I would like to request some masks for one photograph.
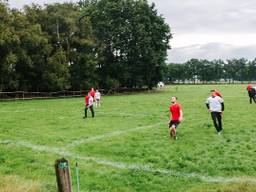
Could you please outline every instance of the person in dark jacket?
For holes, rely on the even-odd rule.
[[[249,99],[250,104],[252,104],[252,99],[254,102],[255,103],[256,103],[255,94],[255,88],[254,90],[252,86],[250,83],[247,87],[247,88]]]

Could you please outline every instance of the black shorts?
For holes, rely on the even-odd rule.
[[[170,121],[169,126],[170,129],[174,124],[176,129],[177,129],[180,123],[180,121],[172,121],[174,120]]]
[[[253,95],[252,91],[248,91],[248,93],[249,97],[253,97]]]

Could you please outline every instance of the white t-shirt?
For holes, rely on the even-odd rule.
[[[100,99],[101,95],[100,92],[96,92],[95,95],[95,99],[101,100]]]
[[[88,103],[88,107],[92,106],[93,104],[93,97],[91,96],[90,95]]]
[[[225,102],[224,101],[221,97],[217,96],[213,97],[211,95],[208,99],[207,97],[206,104],[209,104],[209,107],[211,111],[216,112],[222,112],[222,108],[221,103]]]

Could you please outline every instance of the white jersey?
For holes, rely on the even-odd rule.
[[[88,107],[92,106],[93,104],[93,97],[91,96],[90,95],[88,103]]]
[[[209,104],[209,109],[213,112],[222,112],[222,108],[221,103],[225,102],[224,101],[221,97],[217,96],[213,97],[212,96],[208,98],[207,97],[206,104]]]
[[[95,95],[95,99],[96,99],[100,100],[101,96],[100,92],[96,92]]]

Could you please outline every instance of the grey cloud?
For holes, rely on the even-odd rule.
[[[221,34],[225,33],[226,34],[232,33],[241,34],[242,38],[246,38],[245,33],[256,33],[256,0],[179,0],[147,0],[150,2],[154,2],[159,14],[162,14],[166,18],[166,22],[170,25],[175,39],[175,35],[189,34],[193,33],[208,34],[212,34],[216,33]],[[255,56],[256,50],[256,46],[238,47],[216,43],[210,43],[202,45],[193,45],[189,47],[175,48],[168,52],[169,57],[168,60],[174,62],[182,62],[194,57],[197,58],[203,58],[210,59],[221,58],[223,59],[235,57],[237,58],[244,57],[251,59]],[[9,0],[10,6],[21,8],[24,4],[37,3],[41,4],[48,3],[71,1],[69,0]]]
[[[207,32],[205,33],[212,32],[248,32],[248,30],[256,32],[256,1],[252,0],[247,0],[246,2],[242,0],[173,0],[169,1],[157,0],[150,0],[150,2],[154,2],[160,14],[163,14],[172,28],[174,33]]]
[[[175,39],[175,35],[189,34],[198,34],[196,33],[205,34],[227,34],[231,33],[239,34],[246,39],[246,33],[256,33],[256,0],[176,0],[150,0],[150,2],[154,2],[159,13],[163,15],[168,23],[170,25]],[[256,51],[256,45],[239,47],[231,45],[216,43],[210,43],[201,45],[191,45],[190,47],[174,48],[168,52],[169,57],[168,62],[184,62],[192,58],[197,58],[214,59],[219,58],[223,59],[244,57],[248,59],[254,59]],[[209,39],[208,41],[210,42],[213,40]]]
[[[192,58],[203,59],[213,60],[214,59],[223,59],[223,60],[235,58],[246,58],[250,60],[254,59],[256,56],[256,45],[252,46],[235,47],[231,45],[218,43],[210,43],[202,45],[197,44],[185,47],[177,48],[169,51],[169,62],[180,63],[185,62],[190,59]]]
[[[254,0],[187,0],[147,0],[151,3],[154,2],[159,13],[164,16],[171,27],[174,33],[184,33],[199,32],[203,33],[216,32],[246,32],[250,31],[252,32],[256,32],[256,1]],[[42,5],[46,3],[74,1],[75,2],[76,0],[9,0],[9,4],[13,7],[21,8],[25,4],[37,3]]]

